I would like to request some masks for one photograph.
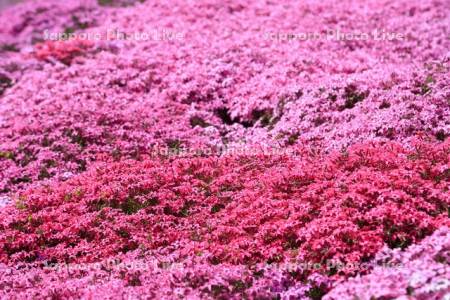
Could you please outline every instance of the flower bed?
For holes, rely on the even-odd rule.
[[[448,237],[450,193],[450,85],[448,59],[448,4],[444,1],[345,1],[339,4],[332,1],[179,1],[91,0],[83,1],[31,0],[0,11],[0,298],[27,298],[201,298],[364,299],[406,298],[437,299],[448,296]],[[380,263],[398,263],[400,270]]]

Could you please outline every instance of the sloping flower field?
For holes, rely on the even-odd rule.
[[[27,0],[0,11],[0,299],[379,299],[450,299],[450,2],[443,0],[278,1],[202,0],[196,1],[116,0]]]

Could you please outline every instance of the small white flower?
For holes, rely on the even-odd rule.
[[[10,203],[11,202],[11,198],[7,196],[0,196],[0,208],[4,207]]]
[[[410,281],[409,285],[412,287],[417,287],[421,286],[426,282],[428,278],[425,276],[420,272],[415,272],[410,279]]]
[[[74,175],[72,172],[65,172],[61,175],[61,179],[66,180],[70,178]]]
[[[442,278],[443,279],[439,279],[432,282],[426,286],[424,288],[425,291],[429,293],[431,293],[439,291],[444,290],[450,287],[450,281],[446,279]]]

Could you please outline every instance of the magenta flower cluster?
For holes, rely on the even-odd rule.
[[[29,0],[0,11],[0,298],[172,299],[176,298],[201,299],[438,299],[449,297],[450,147],[449,4],[442,0],[358,1],[268,1],[212,0],[163,2],[152,0]]]

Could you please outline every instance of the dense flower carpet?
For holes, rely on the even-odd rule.
[[[131,0],[29,0],[0,10],[0,299],[330,299],[450,299],[450,2],[443,0],[280,1],[257,0],[141,1]]]

